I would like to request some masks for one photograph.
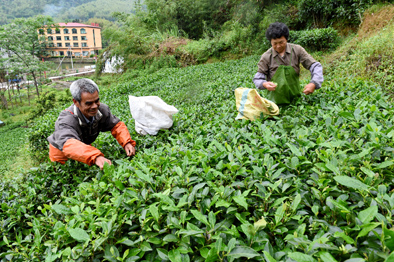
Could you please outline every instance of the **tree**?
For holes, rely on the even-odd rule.
[[[14,19],[11,23],[0,27],[0,45],[3,49],[1,52],[9,54],[9,56],[1,59],[1,67],[8,70],[10,72],[22,72],[32,75],[36,89],[37,96],[39,96],[39,92],[37,78],[38,77],[37,73],[48,69],[47,63],[41,62],[39,58],[46,54],[46,43],[45,36],[41,33],[49,27],[53,27],[53,22],[51,18],[47,16],[37,16],[25,19]]]
[[[204,30],[219,30],[223,23],[231,19],[234,9],[240,1],[238,0],[202,0],[198,1],[190,0],[146,0],[145,3],[148,10],[145,20],[150,22],[154,29],[158,28],[161,31],[171,30],[175,27],[181,31],[185,32],[188,37],[192,39],[200,39],[204,34]]]

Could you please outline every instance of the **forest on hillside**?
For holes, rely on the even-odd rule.
[[[263,0],[206,0],[194,1],[188,0],[144,0],[144,10],[136,10],[136,14],[118,13],[113,14],[116,20],[113,24],[105,26],[102,34],[104,41],[108,43],[103,60],[113,57],[124,57],[123,70],[136,69],[145,69],[153,71],[165,67],[180,67],[208,62],[221,61],[228,59],[235,59],[254,54],[261,54],[271,46],[265,38],[265,32],[269,24],[278,21],[287,24],[291,31],[289,41],[302,46],[311,52],[333,50],[338,46],[341,38],[357,31],[361,23],[364,12],[372,5],[381,5],[387,2],[379,0],[286,0],[267,1]]]
[[[0,0],[0,25],[9,23],[11,21],[16,18],[26,18],[38,15],[47,15],[52,17],[57,22],[78,20],[82,20],[86,21],[91,18],[104,18],[109,20],[113,20],[111,14],[114,12],[122,12],[131,13],[134,8],[134,0],[112,0],[110,1],[100,0],[26,0]]]

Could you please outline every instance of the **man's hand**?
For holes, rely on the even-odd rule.
[[[275,89],[277,85],[278,84],[276,84],[272,82],[264,82],[263,85],[263,87],[270,91],[275,91]]]
[[[109,164],[110,165],[112,165],[112,162],[108,159],[106,159],[106,158],[102,156],[98,156],[95,161],[95,163],[100,169],[104,169],[103,168],[105,162]]]
[[[132,146],[131,143],[127,143],[124,148],[126,152],[127,156],[131,156],[135,155],[135,147]]]
[[[307,84],[304,88],[303,93],[306,95],[312,94],[315,90],[315,86],[316,87],[314,83],[311,83]]]

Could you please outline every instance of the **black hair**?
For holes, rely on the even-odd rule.
[[[277,22],[270,24],[266,32],[266,37],[270,43],[272,39],[277,39],[282,37],[283,35],[288,41],[289,34],[289,30],[287,26],[283,23]]]

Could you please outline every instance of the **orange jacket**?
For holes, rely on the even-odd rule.
[[[95,141],[100,132],[111,131],[111,133],[123,148],[128,142],[135,146],[136,142],[132,140],[125,124],[119,120],[116,116],[112,115],[107,105],[101,103],[98,112],[91,123],[87,123],[86,119],[75,105],[70,106],[69,108],[61,112],[55,124],[55,131],[48,139],[50,144],[49,153],[50,160],[54,162],[59,162],[63,164],[69,159],[73,159],[85,163],[92,166],[98,156],[103,156],[103,153],[95,147],[88,145]]]

